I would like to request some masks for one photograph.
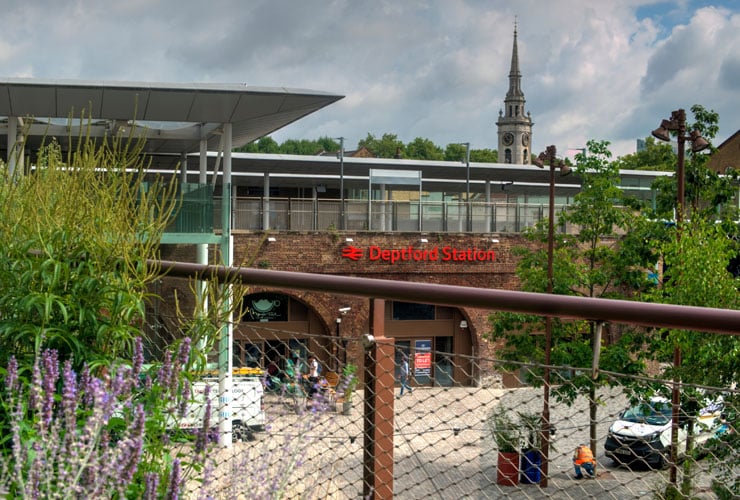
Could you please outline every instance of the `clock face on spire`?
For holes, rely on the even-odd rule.
[[[528,133],[524,133],[522,136],[521,141],[522,139],[522,145],[524,146],[528,146],[530,141],[530,138]]]
[[[504,132],[502,139],[503,139],[503,143],[508,146],[512,145],[514,141],[514,135],[510,132],[506,132],[505,134]]]

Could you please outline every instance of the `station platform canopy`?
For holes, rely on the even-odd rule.
[[[0,79],[0,150],[7,156],[7,138],[9,117],[17,118],[28,133],[26,151],[35,151],[43,138],[54,137],[65,148],[69,137],[79,137],[80,127],[90,128],[90,134],[95,137],[127,132],[135,123],[139,135],[146,134],[146,153],[159,156],[157,163],[175,165],[182,155],[199,151],[201,139],[206,139],[209,152],[219,150],[223,123],[232,123],[232,146],[238,147],[263,137],[328,105],[342,99],[343,95],[311,90],[277,87],[255,87],[242,84],[190,84],[30,79],[22,78]]]

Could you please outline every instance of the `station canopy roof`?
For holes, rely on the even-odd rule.
[[[207,139],[209,183],[219,163],[217,151],[221,150],[223,123],[232,123],[232,147],[237,148],[274,132],[343,98],[339,95],[320,91],[278,87],[254,87],[243,84],[206,84],[156,83],[7,78],[0,80],[0,155],[7,157],[8,116],[23,120],[17,130],[28,130],[26,150],[35,153],[42,141],[54,137],[65,149],[71,141],[88,133],[96,138],[130,133],[132,126],[136,125],[135,134],[146,138],[145,152],[151,156],[151,174],[174,175],[183,155],[199,153],[201,137]],[[540,169],[532,165],[520,165],[472,162],[469,166],[462,162],[346,157],[341,160],[335,155],[315,156],[232,153],[232,181],[234,185],[263,187],[265,175],[270,174],[270,185],[310,189],[320,185],[335,189],[343,182],[346,189],[366,189],[371,169],[420,171],[423,191],[464,193],[469,186],[471,194],[483,194],[486,188],[512,194],[548,195],[548,169]],[[580,180],[576,176],[560,177],[557,173],[556,190],[563,194],[575,194],[580,188]],[[621,172],[635,184],[643,185],[659,172]],[[189,182],[195,182],[199,163],[193,159],[188,162]]]
[[[304,89],[257,87],[240,84],[192,84],[57,80],[9,78],[0,80],[0,150],[7,150],[7,117],[19,117],[28,129],[27,148],[34,152],[43,138],[55,137],[65,147],[69,137],[80,136],[80,126],[88,128],[94,137],[128,132],[135,122],[137,135],[146,134],[146,152],[153,155],[174,156],[172,163],[179,161],[179,155],[199,151],[200,138],[206,138],[209,151],[219,150],[223,123],[232,123],[232,146],[238,147],[267,135],[342,98],[342,95]]]
[[[471,196],[483,196],[488,188],[492,194],[549,196],[549,168],[542,169],[532,165],[472,162],[468,165],[461,161],[441,161],[356,157],[345,157],[340,160],[337,155],[299,155],[244,153],[232,153],[232,182],[236,187],[249,186],[262,188],[268,174],[270,187],[284,187],[310,190],[318,186],[338,190],[342,183],[346,189],[367,189],[372,170],[381,169],[389,173],[397,170],[401,176],[413,171],[420,172],[421,188],[425,192],[465,193],[469,185]],[[622,170],[621,175],[623,188],[634,192],[649,190],[654,178],[673,173],[635,170]],[[555,177],[556,194],[573,196],[580,190],[582,179],[576,175],[561,176],[556,170]],[[223,166],[218,154],[211,151],[208,155],[208,182],[213,183],[213,172],[220,176]],[[188,182],[196,182],[198,174],[198,160],[194,158],[188,161]],[[390,190],[417,190],[402,183],[389,183],[386,187]],[[160,175],[173,175],[172,171],[154,166],[150,172]]]

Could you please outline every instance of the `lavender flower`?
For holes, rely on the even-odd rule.
[[[18,364],[16,358],[12,355],[8,363],[6,379],[5,378],[6,390],[7,394],[11,394],[17,390],[16,385],[18,382]]]
[[[131,376],[134,380],[138,380],[143,364],[144,360],[143,347],[143,342],[141,337],[137,337],[135,340],[134,349],[134,353]]]
[[[172,359],[170,351],[166,351],[164,355],[164,359],[161,367],[158,373],[158,382],[164,387],[169,388],[171,384],[172,377]]]
[[[182,389],[180,397],[180,402],[178,414],[179,417],[182,418],[186,415],[188,403],[190,399],[191,386],[189,380],[185,378],[182,384]]]
[[[180,459],[174,459],[172,463],[172,468],[169,480],[168,488],[165,497],[166,500],[178,500],[182,481],[180,476],[181,470]]]
[[[147,473],[145,477],[145,489],[143,497],[143,500],[157,500],[157,492],[159,484],[159,478],[158,474],[154,473]]]
[[[49,350],[45,350],[42,355],[42,370],[41,374],[42,380],[41,392],[42,396],[42,409],[41,416],[43,427],[49,427],[52,420],[52,413],[54,402],[55,386],[59,376],[58,363],[58,359],[56,351]]]
[[[182,369],[186,366],[188,361],[190,352],[191,344],[191,340],[189,337],[185,337],[182,341],[179,348],[178,355],[178,368]]]

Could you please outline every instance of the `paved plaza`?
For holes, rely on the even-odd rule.
[[[394,468],[394,493],[397,498],[411,499],[488,498],[574,499],[589,498],[635,499],[653,496],[653,492],[664,491],[668,476],[668,470],[631,470],[616,467],[604,456],[603,443],[609,425],[626,404],[626,399],[616,390],[602,392],[598,421],[598,447],[594,450],[598,463],[596,479],[574,480],[571,456],[577,444],[588,441],[588,414],[586,402],[580,400],[570,407],[551,400],[552,421],[557,429],[551,443],[548,486],[543,488],[536,484],[496,485],[496,450],[486,421],[493,409],[500,405],[514,412],[542,412],[542,390],[530,388],[511,389],[491,388],[417,388],[411,393],[395,399]],[[348,416],[332,411],[318,415],[318,419],[300,439],[295,432],[309,416],[296,414],[290,401],[269,396],[266,400],[270,432],[258,433],[256,441],[236,444],[228,453],[237,457],[249,448],[252,455],[260,448],[274,450],[280,447],[272,441],[284,439],[300,446],[305,453],[292,488],[292,498],[362,498],[362,464],[363,450],[362,391],[354,398],[354,407]],[[706,488],[697,494],[696,498],[715,498]]]

